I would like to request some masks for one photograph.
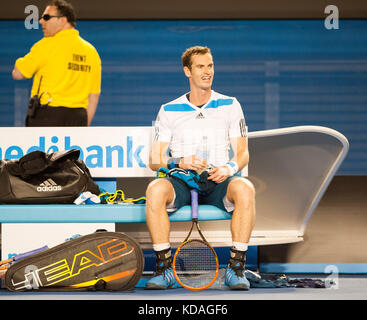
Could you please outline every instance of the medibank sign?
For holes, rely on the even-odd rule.
[[[93,177],[126,177],[155,176],[154,172],[148,168],[148,160],[152,134],[152,127],[44,127],[40,128],[8,127],[2,127],[0,130],[0,159],[18,159],[30,152],[38,150],[48,153],[64,150],[76,149],[80,150],[80,160],[84,161],[90,170]]]

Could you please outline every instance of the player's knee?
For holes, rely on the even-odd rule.
[[[164,179],[156,179],[149,183],[149,184],[147,188],[146,193],[147,202],[155,202],[159,201],[166,202],[171,195],[172,191],[172,188],[171,183]]]
[[[250,201],[250,202],[254,201],[255,197],[255,189],[253,185],[248,179],[242,178],[236,178],[231,181],[228,186],[229,196],[229,198],[233,199],[234,202],[239,201]]]

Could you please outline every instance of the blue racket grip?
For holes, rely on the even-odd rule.
[[[48,247],[47,245],[40,248],[36,249],[23,253],[20,254],[14,257],[13,256],[13,261],[18,261],[23,259],[34,254],[38,253],[47,249],[48,249]]]
[[[197,220],[198,218],[198,194],[197,190],[192,189],[191,191],[190,189],[191,195],[191,207],[192,219],[195,220],[193,219]]]

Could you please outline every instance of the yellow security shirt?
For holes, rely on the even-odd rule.
[[[31,96],[37,94],[41,76],[42,80],[39,93],[41,96],[41,104],[48,104],[50,106],[60,106],[74,108],[87,108],[88,104],[88,95],[92,93],[100,93],[101,83],[101,60],[95,48],[89,43],[79,36],[79,32],[75,29],[67,29],[59,32],[55,35],[51,37],[46,37],[34,44],[29,53],[22,58],[17,59],[16,66],[26,79],[34,76]]]

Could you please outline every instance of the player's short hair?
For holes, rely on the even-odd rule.
[[[64,0],[51,0],[53,1],[49,2],[48,6],[55,6],[57,9],[60,15],[64,16],[66,17],[68,22],[74,27],[76,26],[76,15],[73,7],[72,4]]]
[[[201,54],[199,55],[207,54],[211,54],[211,50],[207,47],[203,46],[195,46],[188,48],[182,55],[182,63],[183,67],[188,67],[191,71],[192,62],[191,56],[196,55]]]

